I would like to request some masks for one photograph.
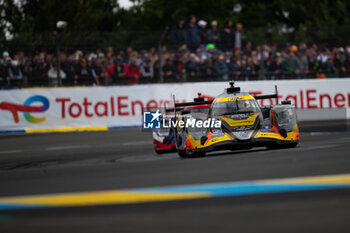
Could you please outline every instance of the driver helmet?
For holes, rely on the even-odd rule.
[[[251,108],[252,107],[250,101],[246,100],[245,99],[243,106],[246,108]]]

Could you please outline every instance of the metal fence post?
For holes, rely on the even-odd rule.
[[[265,74],[264,57],[264,44],[267,31],[267,28],[264,28],[263,34],[261,38],[260,45],[260,58],[261,56],[260,65],[259,79],[261,80],[266,79]]]
[[[59,46],[60,48],[61,33],[59,33],[57,43],[57,71],[58,69],[57,76],[57,82],[58,82],[57,84],[58,86],[62,86],[62,83],[60,71],[61,67],[60,56],[60,50]]]
[[[162,43],[165,38],[166,35],[168,30],[168,27],[166,27],[162,34],[158,43],[158,48],[159,64],[159,82],[163,82],[164,81],[163,77],[162,68]]]

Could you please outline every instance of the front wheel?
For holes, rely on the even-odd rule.
[[[203,157],[205,156],[205,152],[195,152],[190,154],[185,150],[178,150],[178,153],[181,158],[194,158]]]
[[[158,154],[163,154],[167,152],[163,150],[162,150],[156,150],[154,151]]]

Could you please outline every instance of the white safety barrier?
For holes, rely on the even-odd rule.
[[[115,127],[140,127],[142,118],[141,114],[142,108],[154,108],[172,105],[172,96],[176,95],[176,100],[181,102],[193,100],[199,92],[206,96],[215,97],[228,87],[228,82],[208,82],[203,83],[160,84],[127,86],[99,87],[57,88],[40,88],[9,90],[0,90],[0,132],[15,131],[31,132],[52,131],[85,130],[104,130]],[[317,109],[322,112],[322,109],[346,109],[344,116],[350,110],[350,79],[343,79],[307,80],[252,81],[248,82],[236,82],[236,86],[240,86],[242,90],[255,95],[266,94],[273,94],[277,84],[280,100],[291,100],[298,109]],[[275,100],[259,100],[261,104],[273,104]],[[312,118],[318,119],[321,114],[317,113]],[[332,113],[326,117],[332,120]]]

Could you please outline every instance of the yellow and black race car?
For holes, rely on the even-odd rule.
[[[234,82],[230,81],[230,86],[221,94],[211,101],[180,103],[174,103],[175,110],[186,106],[210,104],[209,112],[207,116],[198,116],[188,111],[184,111],[179,115],[175,117],[175,129],[176,147],[180,157],[193,157],[204,156],[206,152],[221,150],[226,150],[249,149],[253,147],[266,147],[269,149],[291,147],[295,147],[299,141],[299,132],[295,110],[295,106],[289,101],[282,101],[281,105],[278,102],[278,95],[276,87],[276,94],[269,95],[253,96],[245,92],[241,92],[239,87],[234,87]],[[259,106],[257,99],[266,99],[269,98],[276,98],[276,104],[268,106]],[[174,111],[175,115],[179,111]],[[206,125],[204,121],[209,121]]]

